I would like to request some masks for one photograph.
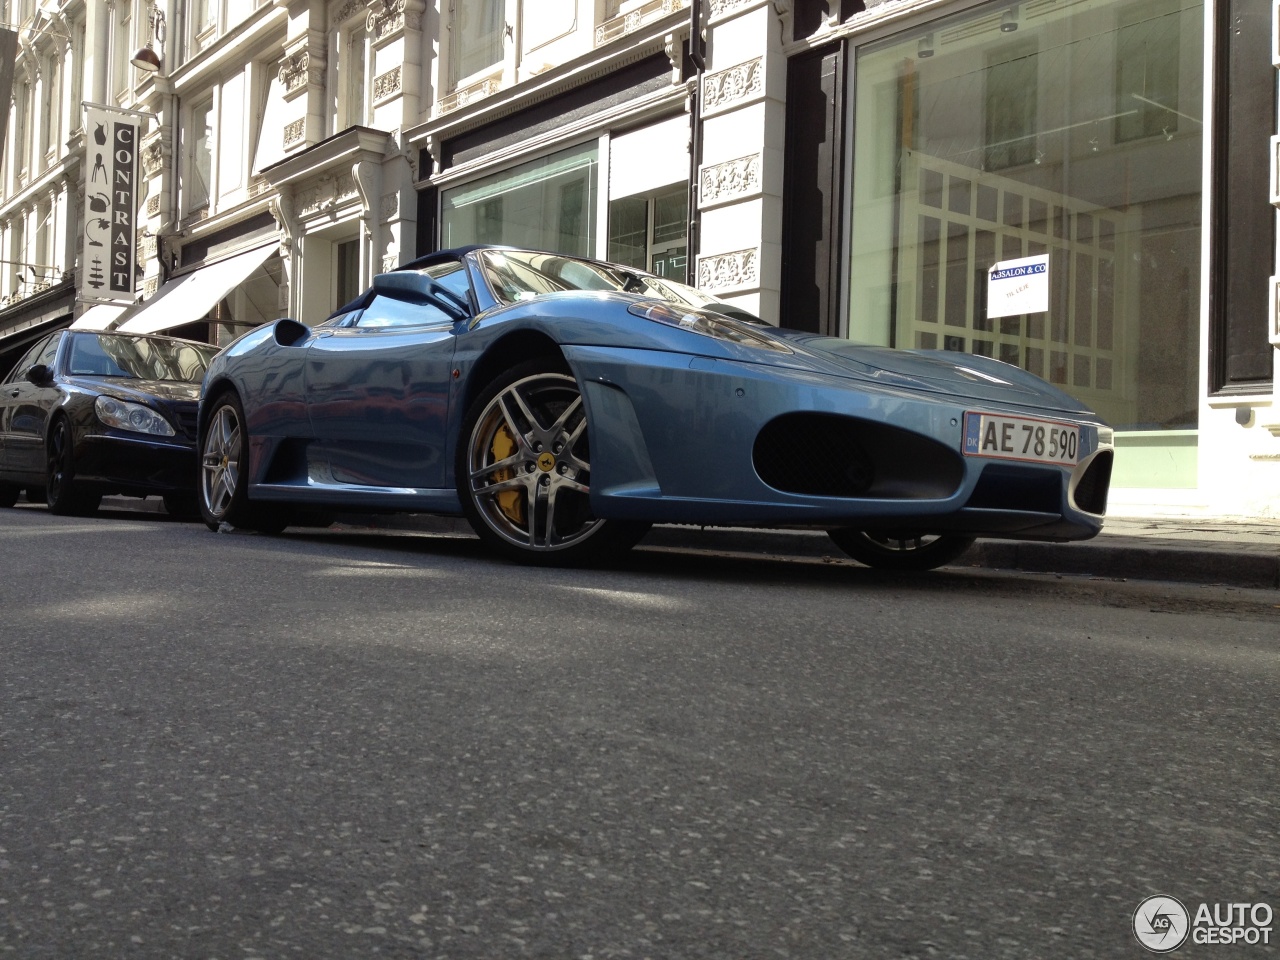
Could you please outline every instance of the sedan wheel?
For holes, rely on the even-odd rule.
[[[50,431],[47,446],[47,474],[46,499],[48,510],[55,515],[90,516],[96,512],[101,500],[101,493],[86,489],[75,481],[74,444],[70,427],[67,421],[60,417],[54,423]]]
[[[963,554],[974,542],[975,538],[957,535],[931,535],[915,533],[891,533],[871,532],[847,529],[828,530],[829,537],[842,551],[859,562],[874,568],[901,571],[919,571],[930,570],[951,562]]]
[[[278,533],[288,525],[288,516],[283,508],[272,510],[249,503],[247,493],[249,440],[242,406],[235,394],[228,392],[217,398],[203,429],[199,447],[201,460],[200,475],[199,508],[202,519],[211,530],[217,531],[222,524],[269,533]]]
[[[463,424],[456,469],[459,493],[467,518],[482,540],[511,559],[534,564],[575,564],[629,549],[644,533],[648,525],[598,519],[592,514],[589,502],[591,471],[587,416],[576,380],[549,359],[531,361],[512,370],[489,387],[472,406]]]

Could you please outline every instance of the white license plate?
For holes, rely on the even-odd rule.
[[[1054,464],[1076,465],[1080,454],[1080,429],[1074,425],[1032,418],[970,412],[965,415],[963,453],[968,456],[988,457]]]

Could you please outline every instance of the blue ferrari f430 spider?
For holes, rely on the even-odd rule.
[[[627,549],[654,523],[824,528],[840,548],[862,563],[897,569],[929,569],[957,558],[978,536],[1067,541],[1093,537],[1103,522],[1113,455],[1112,430],[1077,400],[1019,368],[980,356],[881,348],[775,328],[694,289],[623,266],[496,246],[435,253],[375,279],[370,290],[317,326],[285,318],[247,333],[213,360],[205,380],[199,423],[201,509],[206,523],[278,531],[310,511],[401,511],[464,516],[489,547],[523,563],[580,563]]]

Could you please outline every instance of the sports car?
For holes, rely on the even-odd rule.
[[[218,349],[209,345],[175,338],[92,331],[60,330],[37,342],[0,383],[0,507],[12,507],[24,487],[29,501],[44,499],[53,514],[89,515],[96,511],[104,494],[162,497],[169,513],[196,518],[196,421],[200,386],[208,363]]]
[[[465,516],[483,542],[511,559],[534,564],[578,564],[627,549],[654,523],[824,528],[841,549],[867,565],[924,570],[956,559],[979,536],[1070,541],[1095,536],[1103,522],[1113,456],[1112,431],[1082,403],[1018,367],[975,355],[888,349],[772,327],[695,289],[632,268],[551,253],[478,245],[434,254],[374,278],[371,289],[314,327],[285,318],[246,333],[211,362],[200,407],[201,509],[206,523],[280,531],[306,511],[403,511]]]

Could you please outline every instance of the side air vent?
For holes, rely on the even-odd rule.
[[[812,496],[902,499],[944,499],[953,495],[964,477],[960,454],[929,438],[898,428],[835,414],[813,413],[792,413],[775,418],[760,431],[753,448],[753,463],[762,481],[781,492]]]
[[[1078,509],[1096,515],[1104,515],[1106,511],[1113,461],[1113,451],[1107,450],[1098,454],[1086,469],[1075,489],[1073,499]]]

